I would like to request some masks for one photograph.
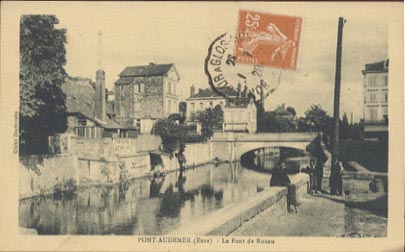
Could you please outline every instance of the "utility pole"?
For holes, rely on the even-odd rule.
[[[333,135],[332,150],[331,170],[330,181],[330,194],[335,195],[342,193],[342,181],[339,164],[339,122],[340,118],[339,114],[340,106],[340,95],[341,73],[342,44],[343,28],[345,21],[344,17],[339,17],[338,26],[337,46],[336,57],[335,83],[334,96],[334,125],[333,129],[334,133]]]

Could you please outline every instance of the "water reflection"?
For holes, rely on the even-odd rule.
[[[280,159],[287,161],[287,173],[291,174],[298,173],[302,167],[306,167],[309,160],[309,155],[306,151],[291,148],[277,147],[269,147],[265,148],[261,148],[250,151],[241,156],[241,163],[243,167],[266,173],[270,173],[277,164]]]
[[[154,235],[165,234],[173,230],[182,224],[235,202],[240,202],[254,196],[268,185],[270,176],[242,168],[237,162],[232,164],[209,165],[191,170],[186,170],[182,177],[178,172],[169,173],[165,178],[141,179],[133,181],[124,186],[112,186],[90,187],[82,189],[69,199],[64,197],[57,199],[52,197],[36,198],[21,201],[19,207],[19,225],[24,227],[37,229],[39,234],[91,234]]]

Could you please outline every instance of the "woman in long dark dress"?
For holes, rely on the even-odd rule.
[[[293,205],[296,213],[297,213],[297,209],[296,207],[298,204],[296,194],[296,185],[292,184],[285,170],[286,170],[286,165],[285,161],[280,161],[278,166],[275,167],[272,172],[272,176],[270,182],[270,187],[275,186],[286,186],[288,190],[287,197],[287,208],[288,212],[292,212],[291,205]]]

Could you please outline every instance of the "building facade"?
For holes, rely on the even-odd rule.
[[[171,114],[178,113],[178,84],[180,77],[174,65],[175,64],[158,64],[150,63],[149,65],[139,66],[131,66],[127,67],[119,74],[119,78],[115,83],[114,91],[115,97],[115,112],[116,120],[122,124],[135,126],[140,130],[141,134],[146,134],[150,133],[154,123],[157,119],[161,119],[167,117]]]
[[[389,60],[388,60],[378,62],[365,65],[365,68],[362,72],[364,79],[364,103],[363,108],[364,130],[364,136],[367,138],[383,138],[387,137],[388,129],[388,80]]]
[[[68,78],[62,86],[62,89],[66,97],[65,99],[65,103],[67,114],[67,129],[65,133],[70,133],[79,138],[131,137],[135,137],[137,133],[134,127],[120,124],[113,119],[114,112],[108,109],[106,105],[107,99],[105,85],[105,74],[103,70],[98,70],[96,74],[96,83],[92,82],[90,78]]]
[[[214,109],[216,105],[220,105],[223,110],[226,103],[226,99],[213,91],[211,88],[199,89],[198,93],[195,93],[195,88],[193,84],[190,89],[190,97],[186,99],[187,107],[187,121],[195,121],[199,113],[204,111],[208,108]],[[236,91],[230,88],[225,88],[223,91],[230,97],[232,98],[236,97]]]
[[[224,109],[224,116],[223,131],[228,132],[239,132],[256,133],[257,129],[257,111],[256,106],[253,99],[246,98],[242,99],[235,103],[227,103]]]

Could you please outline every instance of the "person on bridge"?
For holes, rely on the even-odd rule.
[[[287,196],[287,208],[288,212],[292,212],[291,205],[293,205],[296,213],[297,213],[297,209],[296,206],[299,205],[297,200],[296,193],[296,187],[293,183],[292,185],[289,177],[286,172],[286,162],[282,160],[280,160],[278,165],[274,167],[270,181],[270,187],[277,186],[283,186],[287,187],[288,191]]]

